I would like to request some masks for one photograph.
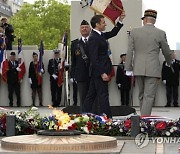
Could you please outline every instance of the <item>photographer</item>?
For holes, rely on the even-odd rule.
[[[14,40],[15,36],[13,34],[14,30],[12,26],[13,25],[8,24],[7,21],[7,17],[6,19],[5,17],[1,19],[1,27],[4,29],[6,37],[6,50],[12,50],[12,43]]]

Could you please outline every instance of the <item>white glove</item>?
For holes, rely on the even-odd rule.
[[[58,77],[58,76],[54,74],[51,76],[55,79],[59,78]]]
[[[161,81],[164,83],[162,84],[166,84],[166,80]]]
[[[117,83],[119,89],[121,86],[120,82],[118,85]]]
[[[29,79],[29,83],[32,84],[32,81],[30,77]]]
[[[73,78],[70,78],[70,82],[74,83],[72,82],[74,82]]]
[[[19,73],[21,70],[18,66],[16,69]]]
[[[41,73],[44,73],[44,69],[41,69]]]
[[[126,71],[126,75],[129,76],[133,76],[133,71]]]

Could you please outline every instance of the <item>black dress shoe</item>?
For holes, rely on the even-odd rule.
[[[165,107],[171,107],[171,105],[170,104],[166,104]]]
[[[178,104],[174,104],[174,107],[179,107],[179,105]]]
[[[13,107],[13,103],[9,103],[9,106],[12,107]]]

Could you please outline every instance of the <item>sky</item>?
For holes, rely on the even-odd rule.
[[[179,5],[180,7],[180,0],[170,0],[172,1],[166,0],[143,0],[143,11],[146,9],[153,9],[157,10],[158,14],[157,17],[157,21],[155,25],[157,27],[166,31],[168,41],[171,49],[176,49],[176,44],[178,41],[180,45],[180,22],[179,18],[180,12]],[[32,4],[36,0],[23,0],[27,2],[28,2]],[[77,0],[73,0],[74,1],[79,1]],[[70,2],[71,0],[67,0]],[[123,0],[122,1],[123,3]]]

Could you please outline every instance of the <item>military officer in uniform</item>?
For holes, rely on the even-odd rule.
[[[166,35],[164,31],[157,28],[154,25],[156,21],[157,14],[156,10],[147,9],[149,10],[145,10],[144,15],[141,19],[143,20],[143,26],[141,27],[132,29],[132,30],[129,37],[128,49],[126,57],[125,70],[126,68],[126,75],[130,75],[134,74],[135,80],[136,85],[138,85],[139,91],[139,98],[141,115],[151,115],[152,108],[155,98],[158,85],[161,75],[161,67],[159,57],[159,55],[161,50],[169,66],[171,63],[171,54],[169,46],[167,42]]]
[[[165,107],[169,107],[171,106],[172,96],[173,98],[173,103],[174,107],[178,107],[179,106],[178,103],[178,95],[179,79],[180,65],[180,61],[176,59],[175,54],[175,52],[173,52],[172,55],[172,68],[168,66],[167,62],[165,61],[163,62],[162,71],[162,80],[163,82],[166,86],[166,91],[167,103]]]
[[[71,44],[71,60],[72,66],[71,71],[71,75],[74,80],[74,82],[77,82],[77,85],[80,98],[80,111],[82,111],[82,107],[86,96],[89,88],[90,77],[89,76],[89,58],[87,43],[91,29],[89,24],[87,21],[83,20],[80,25],[80,29],[81,37],[80,39],[73,40]]]
[[[20,90],[20,82],[18,78],[18,72],[22,71],[21,70],[18,66],[18,62],[16,59],[15,61],[16,57],[16,56],[15,52],[11,52],[10,55],[10,60],[8,62],[8,66],[9,68],[7,72],[7,79],[8,89],[9,95],[8,93],[9,101],[9,106],[13,107],[13,93],[15,92],[17,99],[17,105],[18,107],[21,106]]]
[[[53,50],[54,54],[54,58],[49,60],[48,67],[48,72],[50,76],[50,86],[52,99],[53,107],[57,107],[60,106],[61,98],[62,90],[62,86],[58,86],[58,77],[61,60],[60,55],[60,50]]]

